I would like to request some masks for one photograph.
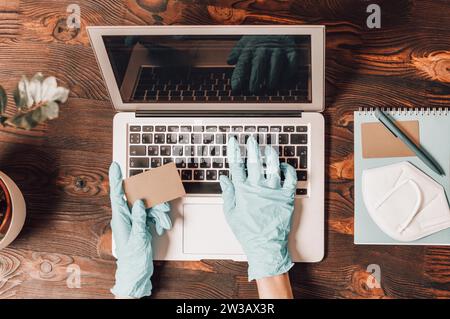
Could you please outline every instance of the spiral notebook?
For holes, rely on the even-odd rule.
[[[416,142],[421,144],[433,157],[445,171],[445,176],[440,176],[427,167],[421,160],[406,150],[404,154],[398,154],[400,150],[394,147],[396,154],[392,154],[388,157],[380,156],[368,156],[367,146],[363,152],[362,125],[379,123],[375,117],[372,109],[364,109],[354,112],[354,161],[355,193],[354,244],[410,245],[450,245],[450,228],[441,231],[424,238],[411,242],[402,242],[394,240],[380,230],[378,226],[374,223],[366,209],[362,197],[361,182],[362,170],[383,166],[404,161],[410,162],[443,186],[448,200],[450,196],[450,109],[423,109],[386,109],[387,113],[396,121],[398,125],[403,127]],[[372,151],[377,151],[376,146]]]

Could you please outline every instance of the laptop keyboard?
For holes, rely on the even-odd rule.
[[[221,194],[219,179],[220,175],[230,176],[229,165],[226,157],[227,153],[227,142],[232,135],[239,141],[242,157],[246,160],[246,143],[248,138],[253,135],[260,145],[262,157],[266,145],[272,145],[280,155],[280,162],[286,162],[296,168],[298,182],[308,182],[308,151],[309,131],[307,125],[252,125],[129,125],[128,134],[128,168],[129,177],[171,162],[175,162],[187,193],[195,194]],[[308,188],[297,187],[296,195],[308,195]],[[307,183],[298,183],[298,185],[307,185]]]
[[[251,95],[244,92],[237,94],[233,94],[230,83],[233,70],[231,67],[202,67],[190,68],[188,71],[172,70],[166,68],[150,67],[141,67],[140,76],[132,98],[132,102],[211,102],[215,103],[220,102],[237,102],[241,103],[250,102],[266,103],[289,102],[298,102],[305,103],[309,100],[308,93],[308,68],[299,71],[299,82],[292,84],[291,89],[281,89],[259,95]]]

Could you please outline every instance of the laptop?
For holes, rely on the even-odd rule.
[[[294,262],[319,262],[324,257],[324,119],[322,113],[325,104],[324,90],[325,27],[321,26],[116,26],[88,27],[88,34],[116,114],[113,125],[113,158],[121,167],[124,176],[128,177],[174,161],[187,191],[186,197],[171,202],[171,217],[174,227],[162,236],[154,236],[154,260],[181,260],[226,259],[242,261],[247,259],[224,218],[219,180],[220,175],[229,175],[229,166],[226,157],[226,144],[231,136],[237,137],[245,158],[245,144],[249,136],[255,136],[262,148],[269,144],[279,152],[280,161],[290,163],[297,171],[298,182],[295,199],[295,207],[289,239],[289,251]],[[269,72],[276,72],[275,81],[268,79]],[[238,52],[234,60],[229,58],[233,50]],[[263,62],[256,60],[258,55],[263,58]],[[251,72],[261,72],[259,77]],[[249,81],[254,81],[252,90]]]

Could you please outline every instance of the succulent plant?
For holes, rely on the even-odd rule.
[[[59,104],[67,102],[69,90],[62,87],[58,87],[57,82],[55,77],[49,77],[45,78],[42,73],[36,73],[30,80],[25,76],[22,77],[13,93],[14,99],[16,105],[17,113],[11,117],[5,114],[7,103],[7,96],[6,92],[2,86],[0,86],[0,124],[28,130],[33,128],[43,122],[57,118],[59,114]]]

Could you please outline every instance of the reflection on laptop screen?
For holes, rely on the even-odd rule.
[[[124,103],[190,103],[194,102],[217,103],[311,103],[311,37],[307,35],[165,35],[161,36],[102,36],[120,93]]]

